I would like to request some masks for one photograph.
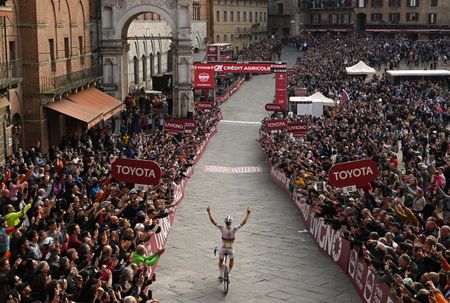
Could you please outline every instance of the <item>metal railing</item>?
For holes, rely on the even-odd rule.
[[[74,72],[58,76],[46,76],[40,77],[40,93],[62,93],[68,90],[80,87],[98,79],[102,77],[103,70],[103,66],[95,66],[93,67]]]
[[[0,88],[5,88],[16,83],[20,82],[22,75],[22,60],[18,59],[20,60],[12,60],[4,62],[0,62]]]

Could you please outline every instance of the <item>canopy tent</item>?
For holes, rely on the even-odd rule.
[[[448,70],[389,70],[385,73],[393,77],[443,77],[449,77],[450,75],[450,71]]]
[[[375,74],[376,72],[377,71],[373,68],[369,66],[362,61],[359,61],[358,63],[350,67],[346,67],[346,70],[347,74],[352,75],[362,75]]]
[[[324,106],[335,106],[335,101],[325,96],[320,92],[317,92],[310,96],[313,102],[316,101],[320,101],[322,102]]]

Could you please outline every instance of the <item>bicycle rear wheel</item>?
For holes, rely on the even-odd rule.
[[[228,293],[229,285],[229,273],[228,268],[225,264],[224,269],[223,277],[224,289],[224,293],[226,294]]]

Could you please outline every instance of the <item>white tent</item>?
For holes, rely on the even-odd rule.
[[[318,92],[317,92],[315,93],[309,97],[313,102],[317,100],[322,102],[324,106],[335,106],[335,101],[325,96],[322,93]]]
[[[369,66],[362,61],[359,61],[358,63],[350,67],[346,67],[346,70],[347,74],[352,75],[362,75],[375,74],[376,72],[377,71],[373,68]]]

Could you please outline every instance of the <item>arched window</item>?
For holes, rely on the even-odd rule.
[[[139,83],[139,61],[137,57],[135,57],[137,56],[133,57],[134,75],[134,82],[137,86]]]
[[[231,34],[230,39],[230,41],[234,41],[234,36],[235,35]]]
[[[158,75],[162,73],[161,70],[161,54],[159,51],[157,54],[157,69]]]
[[[143,76],[143,80],[144,82],[147,81],[147,59],[144,54],[142,57],[142,66]]]
[[[154,55],[152,54],[150,54],[150,76],[152,76],[156,73],[153,72],[155,71],[154,68],[155,64],[154,59]]]
[[[228,41],[228,37],[225,33],[224,38],[224,42],[227,42]]]
[[[169,51],[168,49],[167,56],[167,71],[169,71],[169,72],[173,70],[173,56],[171,48]]]
[[[220,35],[217,35],[216,38],[216,42],[220,42]]]

